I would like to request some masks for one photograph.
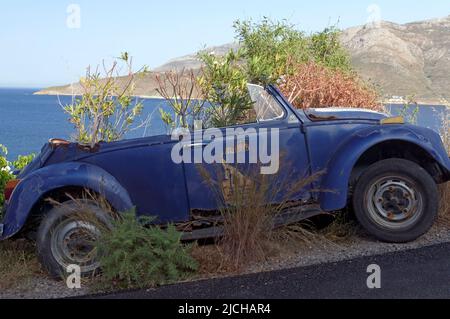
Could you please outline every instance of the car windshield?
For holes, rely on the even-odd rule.
[[[256,114],[256,118],[258,122],[270,121],[277,119],[282,118],[284,114],[284,110],[275,98],[270,94],[261,86],[252,84],[248,84],[248,90],[251,98],[254,103],[254,110]]]

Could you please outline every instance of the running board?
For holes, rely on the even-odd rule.
[[[291,225],[318,215],[324,214],[320,207],[316,205],[310,205],[306,206],[294,208],[276,217],[274,221],[274,228],[278,228],[287,225]],[[223,236],[223,226],[215,226],[211,227],[195,230],[191,232],[183,232],[181,239],[183,241],[193,241],[197,240],[204,239],[218,238]]]

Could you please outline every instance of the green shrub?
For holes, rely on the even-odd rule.
[[[203,52],[198,55],[204,64],[203,70],[198,82],[204,97],[211,105],[208,109],[208,120],[202,122],[206,122],[207,126],[218,127],[225,127],[235,125],[243,120],[248,112],[252,109],[253,103],[248,92],[247,83],[248,82],[245,68],[240,62],[241,59],[240,52],[231,51],[223,57]]]
[[[114,222],[113,230],[105,232],[97,243],[97,248],[100,256],[100,262],[103,273],[101,281],[106,284],[121,288],[146,287],[177,281],[186,277],[197,269],[197,264],[190,254],[190,248],[183,245],[180,240],[181,234],[171,225],[165,230],[155,227],[144,227],[143,225],[152,221],[148,218],[136,218],[135,212],[128,212]]]
[[[257,84],[265,84],[272,83],[278,80],[282,75],[286,74],[289,60],[295,59],[295,62],[308,61],[308,42],[304,33],[297,30],[290,24],[285,21],[279,22],[274,22],[265,17],[261,22],[255,23],[250,20],[244,21],[237,20],[234,24],[237,39],[240,43],[247,68],[248,81]]]
[[[133,124],[143,111],[143,103],[134,98],[137,78],[142,77],[147,73],[147,67],[143,67],[137,72],[133,71],[132,59],[127,53],[123,53],[109,68],[104,62],[102,67],[97,67],[94,71],[89,67],[86,72],[86,76],[80,80],[80,85],[82,89],[82,93],[80,97],[74,97],[72,104],[62,106],[64,110],[69,116],[70,121],[74,126],[76,131],[74,138],[76,142],[94,147],[98,142],[110,142],[120,140],[131,129]]]
[[[10,171],[11,169],[10,167],[11,165],[8,161],[6,157],[8,152],[6,147],[0,144],[0,219],[2,218],[1,213],[2,215],[2,208],[5,200],[4,195],[4,190],[6,185],[8,181],[12,179],[12,175]]]
[[[17,170],[22,170],[31,163],[34,159],[36,155],[33,153],[34,154],[24,155],[19,155],[17,159],[13,162],[12,161],[12,166]]]
[[[330,69],[335,70],[346,72],[353,72],[349,53],[346,50],[341,44],[339,37],[340,37],[341,31],[335,27],[324,28],[323,31],[312,34],[309,38],[308,50],[310,55],[310,61],[324,66]]]
[[[344,49],[340,42],[340,31],[335,27],[329,27],[320,32],[307,35],[285,20],[279,22],[265,18],[261,21],[256,23],[250,20],[237,20],[234,24],[236,37],[239,42],[239,50],[231,50],[223,56],[219,56],[205,51],[199,52],[199,58],[204,65],[197,79],[192,72],[187,76],[182,72],[178,74],[172,72],[158,78],[159,88],[158,92],[167,100],[172,107],[174,115],[160,110],[161,118],[171,132],[174,128],[183,127],[188,127],[187,118],[192,117],[201,121],[206,127],[225,127],[254,121],[252,110],[253,103],[248,93],[247,83],[266,85],[297,74],[299,66],[313,64],[324,68],[328,71],[351,77],[354,73],[352,69],[348,52]],[[192,102],[193,93],[198,89],[201,100],[209,102],[207,108]],[[358,89],[365,91],[365,85],[358,80]],[[191,84],[196,81],[197,87]]]
[[[314,62],[330,69],[351,72],[352,70],[349,54],[342,46],[339,40],[340,32],[336,27],[329,27],[320,32],[314,33],[309,36],[297,29],[286,21],[275,22],[265,17],[262,21],[255,23],[250,20],[244,21],[237,20],[234,25],[235,31],[242,50],[243,61],[245,61],[248,81],[257,84],[265,84],[274,83],[284,76],[291,75],[295,72],[295,66],[304,63]]]
[[[26,156],[19,155],[17,159],[12,163],[7,160],[7,156],[8,152],[7,148],[0,143],[0,221],[2,218],[2,208],[5,201],[4,194],[4,190],[8,181],[12,180],[15,176],[11,173],[13,169],[20,170],[24,169],[34,158],[36,154],[24,155]]]

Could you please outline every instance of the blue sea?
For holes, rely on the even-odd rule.
[[[9,89],[0,88],[0,144],[5,145],[8,149],[8,159],[14,159],[20,154],[38,153],[44,144],[51,138],[57,138],[70,139],[74,131],[72,124],[68,122],[68,117],[63,110],[61,105],[66,105],[71,103],[73,97],[67,96],[46,96],[34,95],[32,94],[40,89]],[[163,100],[157,99],[146,99],[142,101],[145,105],[143,113],[138,123],[149,120],[149,124],[131,132],[127,137],[130,138],[166,134],[166,128],[160,117],[159,108],[169,110],[168,106]]]
[[[0,88],[0,143],[6,146],[9,150],[8,159],[14,159],[20,154],[38,153],[43,145],[51,138],[59,138],[70,139],[73,129],[66,115],[62,109],[61,105],[70,104],[72,97],[40,96],[32,95],[39,89],[10,89]],[[148,125],[130,133],[127,138],[157,135],[166,133],[166,129],[159,115],[159,107],[168,110],[168,106],[163,100],[155,99],[147,99],[143,100],[145,107],[140,122],[150,118]],[[443,129],[443,122],[444,114],[449,114],[445,106],[420,106],[417,118],[417,124],[431,128],[439,132]],[[405,107],[401,105],[388,105],[387,110],[394,115],[398,115]],[[416,107],[409,107],[406,113],[413,113]]]

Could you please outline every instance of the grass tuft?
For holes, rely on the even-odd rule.
[[[35,254],[35,247],[31,242],[24,240],[10,240],[8,241],[0,242],[0,291],[3,291],[7,289],[23,289],[37,275],[42,273],[41,270],[40,265]]]
[[[313,233],[299,226],[295,230],[292,226],[276,228],[274,222],[275,218],[288,210],[299,205],[289,200],[295,194],[299,194],[307,186],[316,180],[320,174],[299,178],[295,183],[290,183],[275,176],[261,175],[258,167],[254,170],[249,169],[244,172],[233,166],[224,164],[222,170],[216,172],[214,176],[203,168],[199,167],[200,173],[216,193],[219,201],[220,211],[223,221],[223,237],[220,239],[217,252],[221,260],[219,269],[232,269],[239,271],[254,262],[264,260],[278,251],[282,242],[294,239],[308,241]]]
[[[356,237],[358,234],[359,225],[358,224],[348,211],[344,212],[340,212],[332,216],[333,220],[329,225],[319,230],[319,234],[328,241],[337,244],[341,243],[345,243]]]

